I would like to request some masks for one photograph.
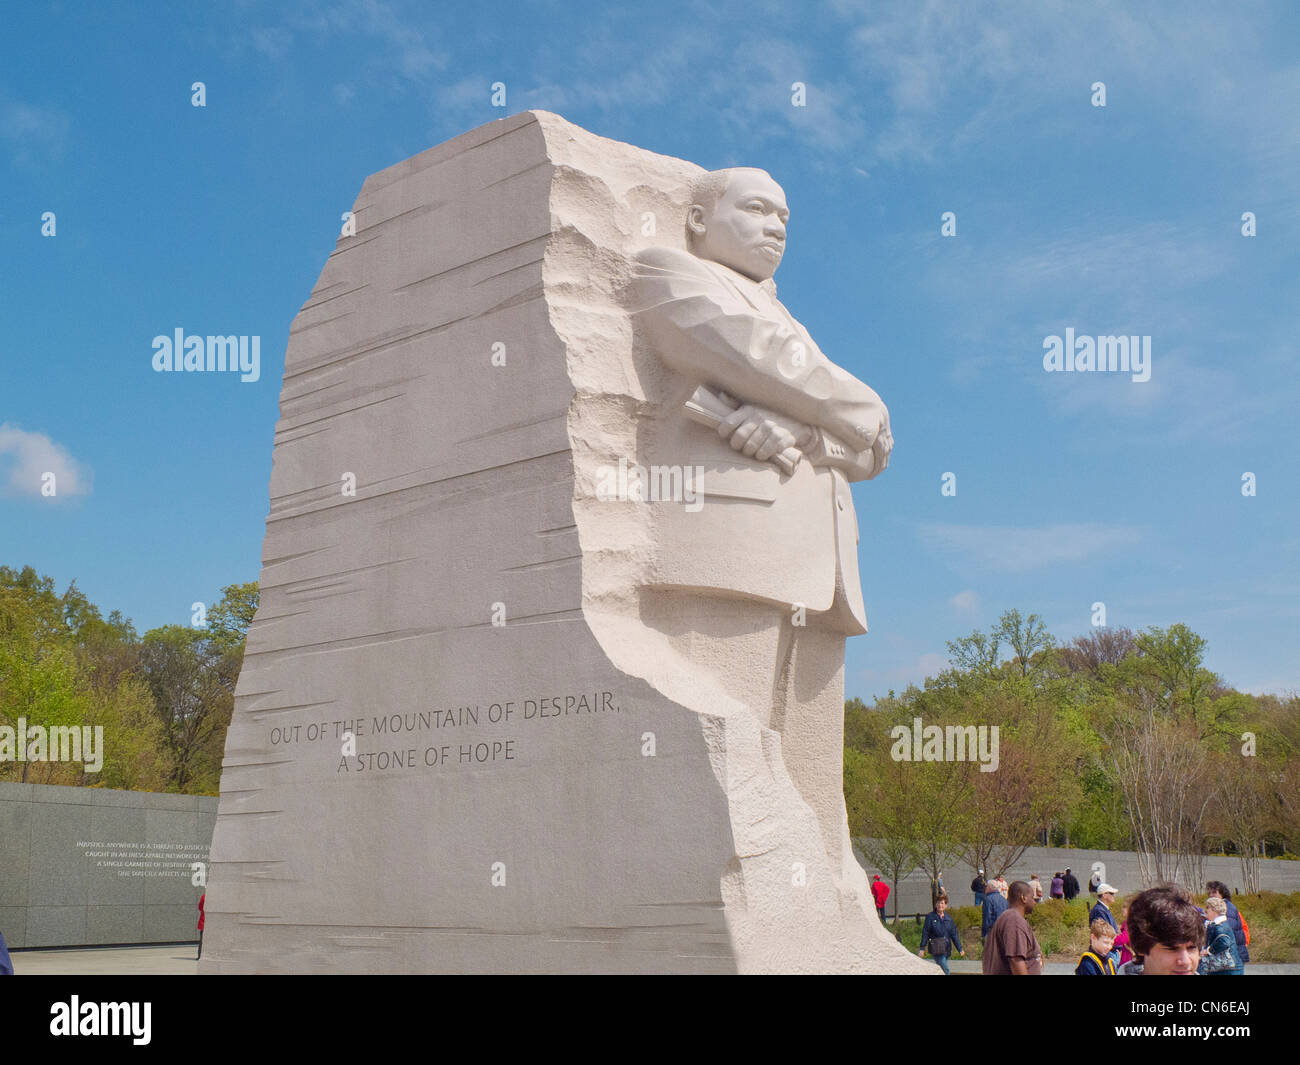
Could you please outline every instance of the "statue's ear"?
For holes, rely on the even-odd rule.
[[[689,231],[697,236],[705,234],[706,229],[704,222],[705,213],[703,206],[694,203],[688,210],[686,223]]]

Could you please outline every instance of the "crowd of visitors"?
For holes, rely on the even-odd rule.
[[[1077,975],[1241,975],[1248,960],[1249,927],[1231,899],[1231,890],[1221,881],[1208,882],[1206,907],[1200,910],[1182,888],[1160,883],[1125,902],[1118,918],[1115,909],[1119,891],[1094,872],[1088,890],[1097,897],[1088,914],[1089,944],[1074,970]],[[1038,875],[1009,883],[1001,872],[988,880],[980,868],[969,888],[981,912],[982,970],[985,975],[1040,975],[1043,970],[1042,952],[1028,919],[1045,895]],[[956,924],[948,911],[949,899],[940,876],[931,880],[932,910],[923,920],[919,956],[932,958],[946,975],[952,955],[966,956]],[[1047,897],[1070,901],[1082,892],[1077,879],[1069,868],[1052,875]],[[882,922],[890,887],[876,874],[870,887]]]

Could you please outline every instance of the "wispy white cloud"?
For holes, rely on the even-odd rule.
[[[70,453],[43,433],[27,431],[4,422],[0,427],[0,494],[8,496],[58,499],[86,495],[91,492],[92,474],[90,470],[72,457]],[[54,474],[55,496],[43,496],[42,488],[48,481],[48,474]]]
[[[1006,228],[980,241],[947,240],[932,234],[932,251],[925,281],[937,298],[958,309],[967,336],[973,328],[980,336],[1006,335],[1009,320],[1024,323],[1027,310],[1038,317],[1033,327],[1056,333],[1066,323],[1093,335],[1132,332],[1147,336],[1172,325],[1184,334],[1193,334],[1202,323],[1197,317],[1188,318],[1189,292],[1234,271],[1245,251],[1207,238],[1203,221],[1183,223],[1088,217],[1063,227],[1022,233]],[[1099,311],[1109,316],[1105,322],[1091,322]]]
[[[580,42],[560,62],[552,52],[541,50],[531,65],[495,65],[489,52],[452,67],[458,76],[433,86],[435,110],[444,126],[468,126],[531,107],[555,111],[575,121],[595,124],[598,119],[625,120],[629,114],[651,116],[658,121],[666,111],[693,122],[704,116],[718,131],[719,152],[758,151],[769,141],[795,141],[814,153],[807,164],[824,168],[828,157],[860,143],[868,126],[867,108],[852,71],[843,72],[815,46],[771,30],[772,21],[785,17],[775,10],[768,18],[750,9],[742,20],[718,11],[700,11],[691,20],[653,23],[646,15],[632,21],[618,14],[593,14]],[[507,107],[504,113],[489,108],[490,85],[496,80],[506,84]],[[794,103],[794,83],[806,86],[802,106]]]
[[[256,50],[272,59],[280,59],[288,53],[293,43],[293,35],[288,29],[281,27],[256,27],[250,30],[250,35],[253,45]]]
[[[985,139],[995,128],[1015,128],[1041,135],[1055,130],[1081,136],[1080,115],[1091,110],[1090,87],[1094,81],[1106,82],[1112,115],[1114,104],[1158,108],[1188,136],[1234,134],[1233,140],[1261,173],[1275,180],[1295,171],[1300,151],[1300,133],[1285,100],[1293,99],[1300,69],[1292,60],[1281,65],[1260,60],[1290,14],[1285,4],[1245,10],[1206,1],[1140,7],[1118,0],[1082,5],[1065,0],[986,0],[978,4],[955,4],[947,0],[915,0],[906,4],[880,4],[870,0],[833,0],[829,8],[841,22],[847,46],[866,77],[880,85],[880,119],[871,138],[874,155],[885,160],[931,159]]]
[[[947,370],[952,383],[964,386],[983,380],[1017,380],[1032,385],[1060,415],[1100,413],[1119,418],[1130,438],[1177,444],[1206,439],[1211,426],[1230,424],[1248,429],[1280,411],[1291,401],[1285,390],[1261,385],[1290,377],[1291,337],[1271,322],[1261,325],[1224,316],[1221,304],[1206,297],[1207,287],[1250,268],[1251,242],[1207,239],[1204,224],[1161,221],[1106,225],[1099,221],[1089,230],[1076,224],[1042,242],[1015,233],[993,242],[942,241],[923,278],[934,299],[949,309],[954,334],[962,336],[970,350]],[[1079,335],[1151,336],[1151,379],[1137,383],[1125,374],[1046,374],[1042,370],[1043,338],[1062,334],[1068,325]],[[1281,301],[1300,295],[1300,287],[1291,282],[1278,288]]]
[[[922,685],[926,677],[936,676],[950,666],[947,656],[933,652],[924,652],[912,659],[899,665],[876,669],[864,669],[856,672],[854,679],[862,684],[867,691],[883,696],[887,689],[902,690],[910,684]]]
[[[274,9],[279,22],[275,25],[259,25],[248,30],[245,45],[272,59],[283,59],[302,43],[340,36],[361,44],[378,46],[378,54],[367,56],[365,47],[357,47],[358,61],[379,70],[394,72],[411,81],[426,82],[448,68],[450,58],[448,50],[442,45],[435,20],[428,20],[428,7],[413,7],[376,0],[298,0]]]
[[[979,606],[979,597],[973,590],[967,589],[956,594],[948,600],[949,605],[960,612],[975,613]]]
[[[14,100],[0,100],[0,137],[4,142],[14,162],[25,165],[60,160],[67,150],[72,123],[70,117],[56,108],[40,106]]]
[[[948,556],[959,567],[972,567],[981,572],[1019,573],[1079,561],[1101,554],[1134,546],[1140,542],[1143,534],[1139,528],[1125,525],[1094,523],[1060,524],[1036,527],[985,525],[962,525],[924,521],[919,526],[921,537],[930,548]]]
[[[827,74],[834,69],[822,58],[784,38],[756,37],[742,42],[710,80],[713,95],[721,109],[719,117],[723,126],[744,137],[790,136],[814,149],[830,152],[847,150],[862,141],[868,122],[860,91],[842,77]],[[803,86],[801,102],[795,103],[795,84]]]
[[[1160,220],[1139,223],[1090,220],[1086,226],[1076,223],[1053,230],[1049,240],[1012,247],[999,265],[1000,282],[1018,294],[1031,295],[1070,284],[1093,295],[1141,292],[1144,303],[1156,291],[1181,291],[1219,276],[1232,267],[1219,246],[1203,239],[1204,228]]]
[[[469,76],[439,87],[435,92],[435,104],[440,113],[463,115],[481,111],[487,104],[491,94],[490,81],[485,78]]]

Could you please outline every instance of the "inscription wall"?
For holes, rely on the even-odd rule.
[[[197,902],[205,888],[194,883],[198,869],[205,876],[218,799],[209,797],[0,782],[0,930],[11,948],[178,942],[197,941]]]

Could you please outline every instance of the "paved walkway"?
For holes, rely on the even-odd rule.
[[[15,951],[11,954],[16,975],[196,975],[195,945],[176,945],[45,951]],[[1300,964],[1271,965],[1251,964],[1246,967],[1246,975],[1300,975]],[[949,962],[953,975],[978,975],[981,971],[981,962],[955,959]],[[1045,967],[1046,975],[1072,975],[1073,964],[1048,962]]]
[[[196,944],[63,950],[11,951],[15,975],[192,975],[197,973]]]

